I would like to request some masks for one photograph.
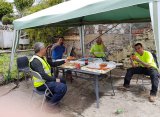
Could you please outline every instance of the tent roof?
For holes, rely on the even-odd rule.
[[[17,30],[42,26],[46,25],[61,26],[68,26],[93,24],[108,23],[112,23],[133,22],[145,22],[150,21],[149,2],[154,1],[152,0],[73,0],[65,2],[64,2],[46,9],[40,11],[27,16],[21,18],[14,21],[14,28]]]

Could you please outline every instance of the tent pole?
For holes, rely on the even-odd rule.
[[[83,25],[79,27],[80,41],[81,49],[82,55],[84,58],[85,53],[84,46],[84,25]]]
[[[154,0],[154,1],[149,3],[150,11],[151,18],[153,31],[154,35],[155,44],[156,48],[157,56],[158,65],[160,65],[160,0]]]
[[[12,49],[10,58],[9,69],[8,71],[7,82],[10,78],[11,80],[11,75],[10,75],[12,67],[12,65],[14,61],[14,55],[19,41],[19,37],[20,31],[18,30],[14,30],[14,38],[12,44]]]

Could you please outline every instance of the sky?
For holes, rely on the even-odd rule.
[[[11,2],[15,1],[13,0],[7,0],[5,1]]]

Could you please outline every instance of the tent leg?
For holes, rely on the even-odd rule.
[[[160,1],[158,0],[156,1],[150,2],[149,6],[150,8],[150,13],[151,17],[152,25],[154,36],[155,43],[156,47],[157,57],[158,63],[160,66],[160,21],[159,23],[160,19]]]
[[[12,65],[14,61],[14,55],[19,41],[19,37],[20,31],[18,30],[14,30],[14,38],[12,44],[12,49],[10,59],[9,70],[8,71],[7,82],[10,78],[11,80],[11,77],[10,72],[11,74]]]
[[[79,27],[80,40],[81,50],[83,58],[85,54],[84,45],[84,25]]]

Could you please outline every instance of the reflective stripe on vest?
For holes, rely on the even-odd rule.
[[[50,66],[45,58],[43,60],[41,57],[34,55],[33,56],[29,61],[30,62],[32,62],[34,58],[38,59],[42,64],[44,70],[46,74],[49,74],[47,75],[51,76],[51,67]],[[45,79],[44,81],[40,80],[37,78],[36,77],[32,77],[33,78],[34,86],[34,87],[38,87],[44,84],[45,83]]]

